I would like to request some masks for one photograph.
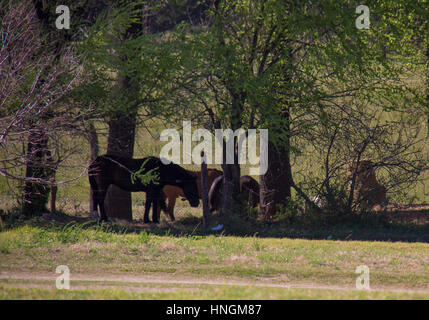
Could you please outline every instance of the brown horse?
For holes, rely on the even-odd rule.
[[[374,163],[369,159],[361,159],[358,164],[355,160],[349,166],[349,170],[347,174],[348,181],[352,181],[354,174],[355,176],[355,183],[353,195],[353,201],[364,208],[372,209],[375,207],[381,207],[387,205],[386,192],[386,188],[377,181],[375,169],[377,168]]]
[[[247,201],[249,207],[256,207],[259,202],[259,185],[257,181],[253,178],[247,175],[240,177],[240,190],[244,195]],[[216,178],[213,182],[210,189],[209,194],[209,204],[210,212],[214,211],[219,210],[220,205],[220,201],[222,193],[222,189],[223,175]]]
[[[158,206],[158,217],[160,217],[160,213],[161,209],[170,217],[171,221],[175,221],[174,212],[175,202],[178,197],[184,197],[184,193],[182,189],[178,187],[170,185],[166,185],[162,191],[162,196],[164,200],[168,198],[168,202],[166,210],[164,209],[165,205],[163,206]],[[222,175],[222,171],[215,169],[208,169],[208,189],[209,191],[213,182],[217,177]],[[198,195],[201,200],[202,198],[202,194],[201,171],[187,171],[196,178],[198,190]]]
[[[149,210],[153,203],[153,213],[152,218],[153,222],[158,223],[157,206],[161,199],[161,190],[167,184],[180,187],[192,207],[197,207],[199,204],[198,189],[195,177],[186,170],[175,163],[165,164],[158,158],[154,157],[150,157],[139,159],[126,158],[113,155],[104,155],[96,158],[90,165],[88,171],[89,180],[93,197],[94,214],[98,216],[97,207],[100,211],[100,221],[106,221],[108,220],[104,206],[104,201],[109,186],[112,184],[124,190],[133,192],[146,191],[146,199],[144,217],[144,223],[149,223]],[[154,174],[153,178],[146,181],[139,180],[138,176],[144,176],[150,173]]]

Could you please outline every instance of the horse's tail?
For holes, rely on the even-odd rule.
[[[210,212],[212,212],[219,209],[219,200],[220,190],[222,185],[223,179],[223,175],[219,175],[212,183],[209,192],[208,197],[209,195],[209,208]]]

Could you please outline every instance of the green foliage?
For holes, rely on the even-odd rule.
[[[325,127],[327,133],[345,128],[343,120],[351,119],[353,115],[346,109],[348,103],[386,110],[404,112],[411,118],[420,119],[423,110],[429,113],[424,76],[428,65],[426,51],[429,46],[428,1],[377,0],[369,2],[371,25],[370,30],[360,30],[355,27],[357,1],[326,0],[322,1],[237,0],[213,2],[185,0],[176,0],[163,3],[153,1],[106,1],[92,2],[86,7],[87,1],[65,1],[72,11],[72,25],[69,31],[53,30],[55,2],[34,1],[43,5],[41,12],[44,30],[50,29],[47,39],[58,37],[58,43],[74,43],[82,72],[78,85],[68,97],[75,112],[85,119],[89,108],[93,117],[109,121],[123,114],[139,113],[145,120],[154,117],[161,118],[177,124],[184,119],[192,119],[210,128],[269,128],[271,143],[282,146],[298,158],[306,155],[309,140],[322,145],[326,152],[327,146],[322,138],[315,139],[316,128]],[[141,169],[132,176],[133,183],[139,179],[144,185],[159,178],[155,172],[144,173]],[[16,95],[29,90],[38,71],[29,69]],[[5,116],[18,109],[21,102],[16,98],[0,112]],[[395,133],[390,129],[385,136],[393,139],[381,139],[387,148],[393,148]],[[339,119],[331,107],[339,105],[345,110]],[[367,154],[381,156],[381,150],[372,145]],[[340,186],[333,192],[334,198],[341,199],[344,195]],[[194,18],[202,7],[201,19],[187,19],[187,12]],[[34,116],[34,123],[43,123],[43,118]],[[75,35],[73,30],[83,30],[83,34]],[[294,209],[286,209],[288,217]],[[404,134],[412,132],[409,126]],[[338,199],[337,207],[343,203]]]
[[[161,35],[147,33],[141,25],[140,19],[156,8],[151,6],[143,8],[138,2],[132,2],[121,7],[113,9],[100,16],[96,23],[88,31],[88,37],[83,41],[79,43],[79,51],[85,70],[85,80],[77,93],[78,98],[96,104],[98,110],[109,117],[114,119],[116,114],[129,114],[138,110],[144,110],[148,115],[157,115],[163,112],[158,103],[171,88],[171,83],[174,73],[179,71],[175,68],[179,57],[173,54],[174,47],[169,45],[169,40]]]
[[[338,2],[333,0],[307,3],[295,3],[280,1],[254,1],[237,0],[233,1],[220,1],[207,11],[209,26],[197,29],[192,26],[177,28],[182,68],[189,76],[182,82],[187,90],[175,92],[183,95],[181,102],[187,105],[187,113],[203,109],[207,111],[209,120],[224,127],[251,127],[270,128],[270,139],[275,144],[282,143],[295,134],[299,135],[318,125],[309,115],[313,114],[323,122],[323,111],[327,104],[350,94],[358,95],[364,100],[381,102],[386,109],[405,107],[405,97],[413,96],[413,102],[424,101],[399,77],[409,65],[403,64],[393,64],[390,55],[400,52],[408,59],[416,56],[410,52],[412,44],[407,42],[408,30],[412,25],[405,20],[404,11],[414,10],[421,21],[427,12],[427,8],[417,11],[418,6],[402,5],[400,1],[380,1],[371,4],[371,30],[360,30],[355,27],[357,1]],[[293,121],[281,117],[285,113],[293,114]],[[401,21],[397,27],[391,27],[397,19]],[[297,151],[297,146],[292,145],[290,150]]]
[[[134,184],[137,180],[144,185],[153,184],[157,185],[158,183],[159,185],[159,176],[158,167],[149,170],[145,170],[145,165],[149,160],[150,159],[146,159],[138,170],[131,175],[131,182]]]

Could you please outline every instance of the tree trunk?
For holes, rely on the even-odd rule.
[[[226,217],[230,217],[233,213],[234,215],[233,205],[238,205],[239,200],[240,188],[240,166],[238,162],[238,153],[236,148],[234,147],[234,164],[226,164],[226,144],[224,141],[223,152],[223,162],[222,166],[224,178],[223,180],[222,199],[221,214]],[[234,146],[237,146],[237,139],[238,138],[234,137]]]
[[[264,215],[265,219],[271,219],[276,210],[278,205],[287,205],[291,194],[291,186],[288,167],[290,166],[289,145],[289,137],[276,146],[270,141],[268,143],[268,165],[267,172],[263,175],[260,176],[260,203],[259,212]],[[289,132],[289,112],[285,112],[282,116]]]
[[[48,142],[48,138],[44,131],[40,129],[32,129],[28,137],[26,163],[26,179],[24,191],[23,213],[28,216],[40,215],[46,210],[46,206],[48,202],[50,188],[47,183],[49,179],[49,171],[47,167],[47,157],[49,156],[47,146]]]
[[[124,114],[120,114],[113,118],[108,122],[109,128],[107,154],[112,154],[124,157],[133,157],[134,142],[135,138],[136,120],[137,112],[124,112]],[[132,201],[131,192],[125,191],[115,186],[111,185],[109,188],[105,201],[105,205],[108,217],[132,221]]]
[[[428,114],[427,119],[427,133],[429,137],[429,43],[427,44],[426,53],[426,61],[427,65],[426,74],[426,97]]]
[[[99,146],[97,133],[95,128],[92,122],[89,122],[89,124],[87,130],[87,138],[89,142],[90,146],[90,156],[91,160],[94,160],[99,154]],[[95,210],[93,200],[93,195],[90,187],[90,211],[92,214]]]
[[[223,214],[227,217],[230,217],[235,212],[240,212],[242,208],[241,206],[242,202],[240,198],[240,179],[241,173],[239,161],[238,147],[239,137],[235,136],[232,136],[234,148],[233,163],[229,164],[226,163],[227,157],[227,145],[225,140],[223,140],[223,162],[222,167],[224,175],[223,184],[221,214]],[[231,95],[232,101],[230,112],[230,118],[229,125],[233,132],[242,127],[242,122],[241,118],[245,99],[245,92],[237,92],[233,86],[229,86],[228,90]]]
[[[53,175],[51,181],[50,191],[51,191],[50,207],[50,211],[53,215],[56,211],[56,203],[57,189],[58,189],[56,185],[55,184],[55,175]]]
[[[233,195],[239,195],[240,166],[233,164],[226,164],[222,166],[223,168],[224,176],[223,183],[222,200],[222,204],[221,213],[226,216],[230,216],[234,213],[233,206],[238,198]],[[238,184],[236,183],[238,180]]]
[[[128,70],[119,69],[118,85],[121,96],[118,100],[120,104],[119,108],[111,114],[108,122],[109,128],[107,154],[112,154],[124,157],[132,158],[133,156],[138,108],[139,84],[132,83],[130,74]],[[115,186],[111,185],[107,193],[105,200],[105,205],[107,216],[113,218],[132,221],[132,199],[131,192],[122,190]],[[132,39],[139,35],[142,30],[143,26],[139,21],[131,24],[122,37],[115,39],[118,43],[127,39]],[[126,66],[126,62],[130,57],[124,56],[120,56]]]
[[[260,176],[260,199],[259,212],[267,219],[271,219],[276,210],[278,205],[286,206],[291,196],[291,186],[293,181],[290,166],[290,108],[288,98],[288,87],[284,88],[283,84],[279,84],[278,91],[286,93],[278,98],[280,102],[278,116],[281,119],[280,124],[276,123],[270,126],[270,138],[268,142],[268,164],[266,173]],[[289,84],[291,80],[289,65],[285,65],[284,74],[284,83]],[[294,60],[293,50],[289,47],[289,53],[290,61]],[[277,141],[276,145],[271,141]],[[281,108],[284,104],[285,108]]]

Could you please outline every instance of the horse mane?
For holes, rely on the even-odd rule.
[[[200,172],[198,171],[186,170],[187,172],[195,178],[198,178]]]
[[[173,169],[182,176],[183,176],[182,180],[192,180],[196,178],[196,172],[195,174],[191,171],[185,169],[179,165],[172,162],[169,164],[164,166],[170,167],[169,168]]]
[[[166,169],[168,173],[169,172],[174,172],[175,180],[180,180],[184,181],[196,179],[198,172],[193,172],[185,169],[179,165],[172,162],[168,164],[164,164],[161,158],[153,156],[148,156],[144,158],[134,159],[136,158],[125,157],[114,153],[110,153],[101,156],[98,158],[103,158],[108,160],[112,162],[121,167],[127,171],[132,174],[136,168],[133,169],[137,163],[142,162],[148,161],[152,161],[155,166],[164,168],[163,173]]]

